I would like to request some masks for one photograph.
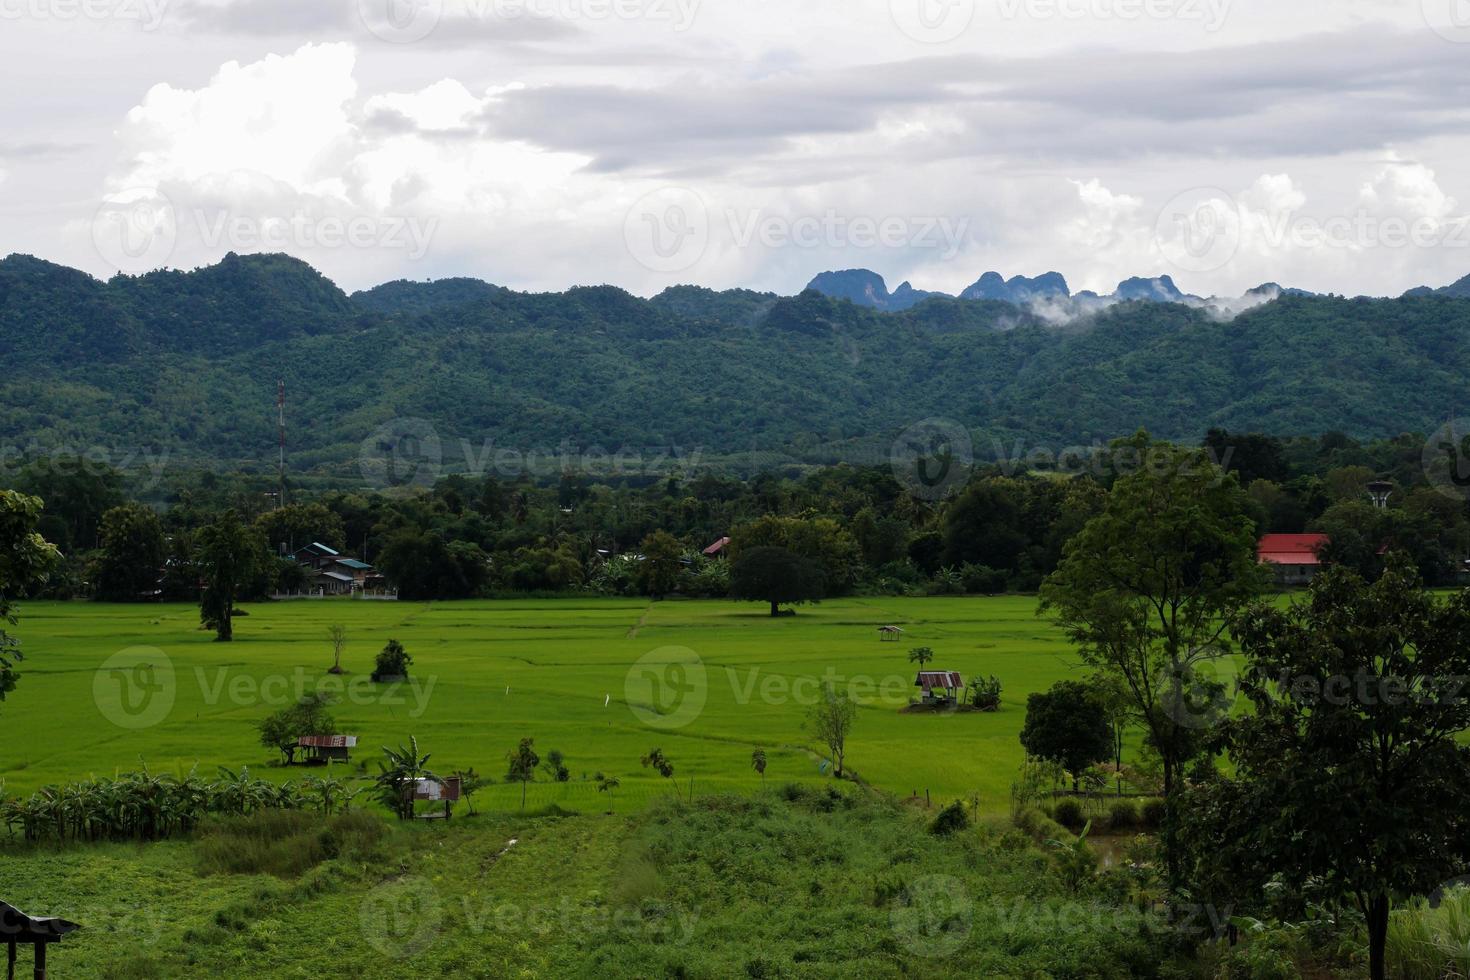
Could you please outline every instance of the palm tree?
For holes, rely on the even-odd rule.
[[[762,789],[764,792],[765,786],[765,774],[767,766],[767,758],[764,749],[757,749],[752,752],[751,760],[752,768],[761,776],[762,782]]]
[[[926,664],[930,662],[934,659],[935,655],[934,651],[928,647],[921,647],[910,650],[908,657],[909,661],[918,665],[919,669],[922,670]]]

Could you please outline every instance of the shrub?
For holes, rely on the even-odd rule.
[[[395,681],[406,679],[408,675],[408,668],[413,661],[400,642],[395,639],[390,639],[387,644],[377,656],[374,670],[371,676],[372,682]]]
[[[1080,828],[1086,823],[1081,803],[1072,799],[1063,799],[1056,804],[1053,814],[1055,821],[1073,831]]]
[[[1117,800],[1111,805],[1109,813],[1109,829],[1130,829],[1136,827],[1139,822],[1139,813],[1136,804],[1130,800]]]
[[[1424,898],[1413,899],[1404,908],[1395,910],[1390,917],[1386,948],[1389,975],[1407,980],[1438,980],[1443,977],[1463,977],[1470,966],[1470,890],[1462,886],[1446,889],[1440,894],[1438,904],[1432,907]]]
[[[1039,809],[1034,807],[1023,807],[1014,814],[1012,821],[1017,828],[1038,842],[1051,838],[1059,838],[1066,835],[1066,829],[1052,819]]]
[[[998,678],[991,676],[985,679],[973,678],[970,686],[972,705],[983,711],[992,712],[997,711],[1001,704],[1001,696],[1002,686]]]
[[[359,856],[371,853],[385,834],[381,818],[364,811],[350,811],[326,818],[302,811],[262,810],[246,816],[213,818],[203,827],[197,847],[200,867],[205,873],[270,874],[280,877],[295,877],[325,860],[345,856]]]
[[[1167,813],[1165,801],[1158,799],[1151,799],[1144,803],[1141,810],[1141,823],[1144,828],[1150,830],[1158,830],[1163,827]]]
[[[947,836],[968,828],[970,823],[969,818],[963,805],[958,801],[954,801],[942,809],[931,824],[931,833],[940,836]]]

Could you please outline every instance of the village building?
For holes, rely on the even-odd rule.
[[[1319,553],[1329,542],[1328,535],[1317,533],[1302,534],[1266,534],[1260,541],[1258,547],[1258,562],[1271,565],[1279,586],[1309,585],[1324,565]]]

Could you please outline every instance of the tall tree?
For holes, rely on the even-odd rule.
[[[1464,688],[1470,669],[1470,590],[1443,601],[1425,591],[1408,556],[1394,555],[1382,577],[1370,586],[1349,569],[1330,568],[1313,583],[1308,601],[1283,609],[1264,603],[1244,614],[1235,630],[1246,661],[1240,684],[1253,709],[1220,729],[1236,773],[1210,783],[1193,806],[1203,878],[1232,880],[1240,892],[1259,894],[1259,886],[1278,873],[1299,889],[1311,879],[1354,899],[1367,919],[1371,978],[1386,977],[1385,944],[1394,896],[1422,894],[1470,868],[1470,750],[1458,740],[1470,727],[1470,701]]]
[[[1170,886],[1179,889],[1183,861],[1177,837],[1177,797],[1182,767],[1198,749],[1200,731],[1214,722],[1219,707],[1211,703],[1208,663],[1228,652],[1227,625],[1264,587],[1264,573],[1258,565],[1249,502],[1234,476],[1218,470],[1203,451],[1154,442],[1142,432],[1111,447],[1114,461],[1131,460],[1127,472],[1115,481],[1102,510],[1067,545],[1061,565],[1043,584],[1039,613],[1053,613],[1088,665],[1122,680],[1149,741],[1161,757],[1166,807],[1164,850]]]
[[[825,579],[818,564],[787,549],[778,547],[756,547],[741,550],[731,563],[731,591],[735,598],[769,603],[771,616],[778,616],[781,604],[799,604],[820,599],[825,593]]]
[[[508,768],[507,769],[507,782],[520,782],[522,786],[522,797],[521,808],[524,812],[526,798],[526,784],[534,780],[537,767],[540,763],[540,756],[534,751],[534,738],[522,738],[515,749],[507,755]]]
[[[201,529],[197,536],[197,560],[205,586],[201,600],[201,623],[217,632],[217,641],[228,642],[232,640],[235,605],[247,586],[262,566],[267,555],[263,541],[258,532],[244,525],[233,511],[226,511],[213,523]]]
[[[14,667],[23,657],[18,640],[4,628],[18,623],[14,610],[14,598],[43,583],[59,562],[60,555],[55,546],[45,541],[36,529],[43,505],[41,500],[12,490],[0,490],[0,702],[15,688],[19,675]]]
[[[642,591],[649,596],[660,598],[674,591],[681,568],[681,547],[677,538],[665,531],[659,530],[645,537],[641,545],[643,560],[639,565],[638,576]]]
[[[828,749],[834,766],[834,775],[840,779],[844,774],[846,742],[857,713],[857,705],[845,690],[841,690],[829,683],[824,687],[821,697],[810,709],[807,718],[807,730]]]
[[[1113,755],[1114,743],[1106,705],[1102,701],[1097,687],[1075,681],[1061,681],[1047,691],[1034,693],[1028,697],[1026,717],[1019,739],[1030,756],[1059,763],[1072,775],[1074,792],[1078,787],[1081,772],[1089,766],[1107,760]]]
[[[102,553],[97,572],[96,597],[106,601],[135,601],[158,590],[166,553],[166,541],[159,516],[150,508],[136,503],[127,503],[109,510],[101,517],[100,534]]]

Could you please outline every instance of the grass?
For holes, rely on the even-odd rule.
[[[712,601],[649,602],[611,599],[410,603],[333,600],[251,605],[231,644],[214,644],[191,606],[26,602],[18,631],[28,653],[19,687],[0,707],[0,774],[6,793],[25,793],[48,783],[136,768],[141,760],[155,770],[246,766],[266,778],[287,779],[307,771],[276,766],[276,753],[259,746],[253,725],[278,706],[326,678],[332,660],[327,625],[342,621],[349,629],[347,694],[334,709],[340,729],[361,736],[351,767],[333,766],[336,776],[353,773],[379,756],[378,748],[416,736],[440,773],[471,767],[497,781],[475,797],[479,809],[519,809],[521,787],[504,783],[505,755],[522,736],[565,753],[572,781],[554,784],[543,775],[527,789],[527,806],[632,813],[665,796],[694,793],[752,792],[761,785],[749,762],[755,747],[768,752],[768,782],[820,780],[823,751],[802,731],[805,708],[825,673],[870,681],[848,748],[848,763],[866,782],[901,796],[929,794],[936,804],[978,795],[982,811],[1002,812],[1022,754],[1018,739],[1027,694],[1084,672],[1059,629],[1035,616],[1032,597],[847,599],[802,608],[796,617],[771,620],[759,605]],[[941,715],[900,713],[912,691],[908,649],[930,645],[938,655],[933,667],[1001,678],[1005,699],[1000,712]],[[667,659],[669,648],[693,650],[705,668],[705,702],[697,715],[643,711],[653,694],[627,682],[632,666],[646,655]],[[376,686],[367,682],[374,655],[390,637],[401,640],[414,658],[412,685]],[[638,764],[653,746],[660,746],[677,767],[674,780],[663,780]],[[893,622],[907,629],[902,643],[881,643],[875,627]],[[592,778],[600,771],[620,778],[618,790],[600,794]],[[659,680],[688,686],[691,676],[660,668]]]
[[[273,977],[449,975],[483,977],[1028,977],[1121,978],[1157,976],[1160,937],[1122,898],[1102,889],[1078,897],[1066,894],[1050,863],[1018,833],[983,824],[936,839],[918,814],[859,789],[773,785],[764,795],[699,797],[694,805],[667,800],[637,817],[598,814],[567,818],[499,814],[425,825],[392,825],[367,858],[357,851],[323,858],[287,876],[206,870],[198,856],[223,841],[263,836],[241,825],[204,831],[198,841],[178,840],[137,847],[90,845],[63,850],[12,848],[0,861],[0,892],[21,908],[67,915],[85,929],[51,952],[54,975],[98,978],[236,976]]]

